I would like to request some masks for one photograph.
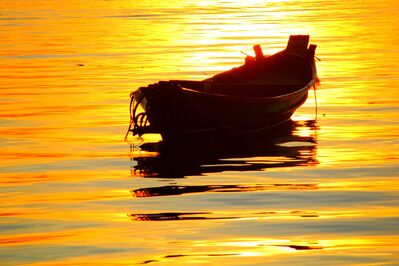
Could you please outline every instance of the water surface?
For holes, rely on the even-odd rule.
[[[398,260],[399,196],[399,140],[399,68],[398,1],[204,1],[89,1],[21,1],[0,2],[0,161],[0,265],[206,265],[396,265]],[[289,34],[310,34],[312,43],[317,44],[318,68],[321,84],[317,90],[318,116],[315,123],[315,106],[313,94],[294,116],[292,127],[279,137],[260,136],[250,139],[239,138],[215,146],[172,149],[161,154],[137,149],[142,140],[131,137],[128,144],[123,141],[129,118],[129,93],[135,88],[164,79],[201,79],[242,64],[244,57],[240,52],[251,53],[252,45],[260,43],[266,55],[284,49]]]

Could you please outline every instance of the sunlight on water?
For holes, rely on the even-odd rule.
[[[0,146],[0,265],[7,265],[263,265],[394,265],[398,262],[399,186],[397,177],[399,170],[399,97],[398,2],[390,1],[234,1],[133,1],[21,1],[0,1]],[[233,141],[198,147],[188,145],[181,150],[174,146],[162,153],[157,152],[159,136],[153,134],[143,140],[129,136],[129,144],[122,141],[129,122],[129,93],[139,87],[162,80],[181,79],[202,79],[243,64],[245,56],[241,52],[253,54],[252,45],[260,43],[265,54],[272,54],[285,48],[289,34],[310,34],[311,43],[317,44],[317,68],[321,83],[317,90],[317,122],[314,94],[310,92],[308,101],[295,113],[291,127],[284,134],[272,137],[238,138]],[[138,147],[152,141],[147,150]]]

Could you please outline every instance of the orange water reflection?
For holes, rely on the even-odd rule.
[[[0,33],[0,146],[0,265],[205,265],[319,265],[327,261],[332,265],[393,265],[397,263],[399,187],[397,179],[399,154],[398,102],[399,70],[397,1],[250,1],[165,1],[155,4],[151,1],[34,1],[1,1]],[[283,141],[279,139],[272,147],[253,139],[259,153],[237,153],[246,143],[240,139],[228,146],[231,150],[219,156],[213,152],[199,154],[193,149],[171,162],[171,157],[162,158],[161,162],[183,172],[173,176],[160,176],[159,160],[150,162],[151,158],[159,158],[159,153],[136,149],[142,140],[130,139],[133,150],[123,141],[128,122],[128,99],[131,89],[164,79],[200,79],[241,64],[244,57],[239,51],[250,53],[252,45],[260,42],[265,53],[273,53],[283,48],[289,34],[310,34],[312,43],[318,44],[317,55],[322,61],[317,63],[321,84],[317,91],[318,115],[316,128],[304,122],[315,119],[314,93],[293,118],[298,125]],[[160,136],[151,136],[144,141],[158,141]],[[141,162],[146,162],[148,167],[140,173]]]

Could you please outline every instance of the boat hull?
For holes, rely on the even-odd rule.
[[[146,112],[150,125],[147,130],[153,133],[160,133],[164,139],[179,137],[183,135],[197,135],[210,133],[214,134],[217,133],[242,134],[256,130],[267,129],[286,121],[290,118],[297,108],[305,102],[312,84],[291,94],[278,97],[251,98],[249,97],[235,97],[223,95],[205,93],[182,88],[177,86],[162,87],[142,88],[136,91],[134,95],[135,99],[144,98],[145,100],[141,102],[141,106]],[[137,132],[138,134],[147,132]]]

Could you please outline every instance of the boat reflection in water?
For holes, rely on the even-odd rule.
[[[141,144],[141,149],[147,151],[157,151],[156,156],[142,156],[133,158],[137,163],[132,172],[134,176],[164,178],[181,178],[189,176],[226,171],[258,171],[270,168],[281,167],[307,166],[317,164],[316,153],[317,144],[316,139],[317,126],[314,120],[306,121],[290,121],[271,131],[253,134],[239,137],[227,136],[223,139],[215,138],[194,141],[182,140],[179,144],[162,142]],[[317,190],[317,184],[223,184],[201,185],[174,185],[140,188],[131,191],[133,196],[139,198],[177,195],[212,192],[242,192],[294,190]],[[133,220],[140,221],[198,220],[211,219],[236,219],[235,215],[221,215],[216,213],[199,211],[191,212],[133,213],[129,215]],[[294,216],[315,215],[301,212],[289,214]]]
[[[318,163],[316,159],[316,124],[314,120],[302,121],[293,121],[291,120],[270,131],[266,132],[259,132],[244,136],[227,136],[224,138],[208,138],[194,141],[190,140],[182,140],[177,143],[168,143],[164,142],[150,143],[145,143],[141,145],[141,149],[145,151],[153,151],[158,152],[156,156],[139,156],[133,158],[137,163],[132,172],[133,176],[164,178],[182,178],[186,176],[197,175],[227,171],[257,171],[269,168],[314,165]],[[179,194],[184,193],[179,190],[171,194]],[[201,190],[204,188],[197,188]]]

